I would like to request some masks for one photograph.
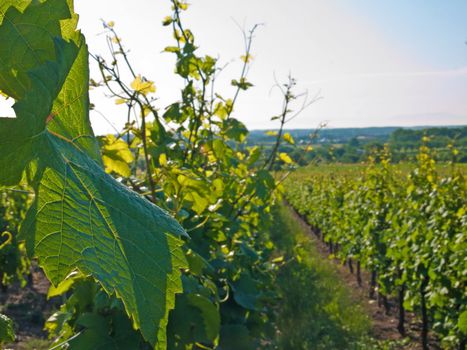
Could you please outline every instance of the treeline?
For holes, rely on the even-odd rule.
[[[310,152],[302,152],[303,148],[293,148],[284,143],[280,151],[289,153],[300,165],[305,165],[311,162],[323,162],[358,163],[366,161],[371,153],[375,150],[382,150],[386,143],[392,152],[392,161],[396,163],[403,161],[415,161],[418,150],[422,143],[422,137],[427,136],[430,140],[426,143],[434,152],[433,157],[438,161],[445,162],[453,160],[453,155],[450,149],[454,146],[458,151],[455,157],[456,162],[467,163],[467,127],[463,127],[415,128],[377,128],[347,129],[325,130],[317,132],[310,130],[295,130],[289,131],[299,145],[306,147],[311,144],[314,149]],[[270,148],[269,136],[263,133],[260,137],[257,131],[250,136],[250,142],[260,145],[267,149]]]

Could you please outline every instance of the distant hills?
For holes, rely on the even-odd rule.
[[[279,150],[291,154],[294,159],[303,161],[302,165],[313,160],[319,160],[329,162],[357,163],[367,160],[369,155],[376,149],[382,149],[384,144],[388,144],[391,150],[393,161],[414,161],[421,145],[423,136],[430,136],[428,146],[433,150],[435,158],[440,161],[449,161],[453,160],[451,144],[458,150],[456,162],[467,162],[467,125],[465,126],[440,126],[393,127],[339,128],[332,129],[324,128],[320,130],[306,129],[293,129],[284,131],[292,136],[295,141],[295,147],[283,142]],[[248,144],[253,145],[258,145],[268,149],[275,141],[275,136],[267,135],[265,130],[253,130],[248,137]],[[301,146],[310,143],[314,145],[313,151],[306,153],[305,158]]]
[[[287,129],[286,132],[290,133],[297,142],[303,141],[310,142],[310,135],[317,134],[313,142],[314,143],[346,143],[355,138],[362,140],[376,140],[383,142],[389,140],[391,134],[398,130],[428,131],[452,129],[453,130],[460,130],[463,134],[467,132],[467,125],[463,126],[424,126],[402,127],[397,126],[377,127],[351,128],[324,128],[320,130],[312,129]],[[273,136],[265,135],[268,130],[274,131],[276,129],[269,129],[267,130],[254,130],[250,131],[249,140],[253,143],[267,143],[275,139]]]

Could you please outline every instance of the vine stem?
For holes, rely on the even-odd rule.
[[[0,245],[0,250],[11,243],[13,239],[13,237],[11,233],[7,231],[6,231],[1,234],[1,237],[7,237],[6,241],[1,244]]]
[[[150,162],[148,149],[147,144],[147,137],[146,122],[144,106],[137,99],[141,112],[141,128],[143,148],[144,156],[146,165],[147,177],[151,192],[151,196],[154,203],[156,203],[156,196],[155,185],[154,181],[152,177],[152,167]]]
[[[66,345],[68,345],[68,342],[78,337],[83,332],[79,332],[73,336],[72,337],[57,345],[49,349],[50,350],[55,350],[60,348]]]

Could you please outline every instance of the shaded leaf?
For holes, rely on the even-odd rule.
[[[220,336],[220,343],[219,350],[236,350],[240,349],[245,350],[252,350],[256,348],[251,337],[247,328],[243,325],[223,325],[221,329]]]
[[[256,310],[259,308],[258,302],[258,298],[261,297],[261,294],[257,287],[258,282],[253,279],[250,275],[246,273],[242,273],[237,281],[233,282],[232,285],[234,292],[234,298],[237,303],[243,307],[250,310]]]
[[[198,342],[214,344],[220,332],[220,316],[219,311],[216,306],[207,298],[198,294],[183,294],[177,296],[176,306],[170,317],[170,328],[169,333],[176,334],[177,339],[171,340],[173,348],[184,348],[185,344]]]
[[[233,118],[228,118],[230,119],[226,119],[223,123],[224,132],[227,137],[234,140],[238,142],[243,142],[248,134],[248,131],[243,123]]]

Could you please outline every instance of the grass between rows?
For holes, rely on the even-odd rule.
[[[279,349],[343,349],[347,350],[356,349],[393,349],[393,345],[389,343],[376,341],[369,336],[371,329],[371,321],[362,306],[353,298],[352,294],[340,279],[333,262],[321,257],[306,229],[294,218],[290,209],[284,205],[278,205],[275,209],[275,221],[271,231],[271,236],[281,254],[289,258],[277,276],[277,284],[282,297],[282,303],[278,319],[279,336],[277,345]]]

